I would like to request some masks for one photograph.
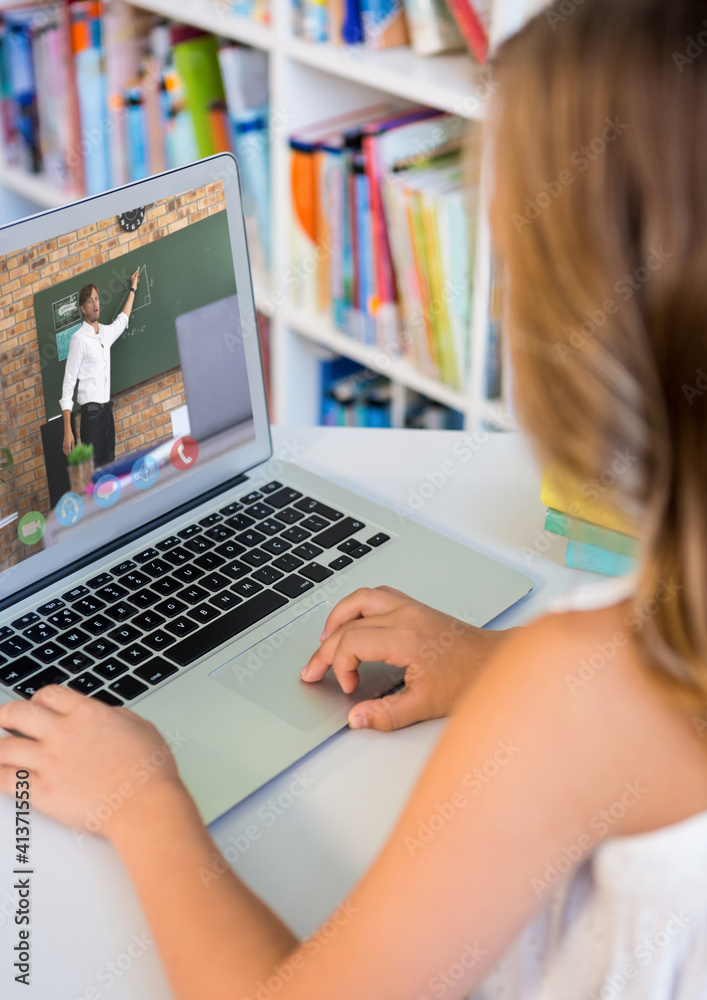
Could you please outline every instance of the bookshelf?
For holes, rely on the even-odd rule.
[[[273,265],[271,274],[253,273],[256,307],[270,319],[271,417],[274,422],[298,426],[318,423],[318,360],[327,350],[342,354],[390,377],[393,391],[393,415],[402,413],[406,390],[418,391],[435,401],[461,411],[467,430],[488,423],[503,427],[504,419],[497,402],[490,407],[482,395],[489,299],[491,245],[485,211],[481,209],[476,239],[469,389],[462,393],[423,374],[402,358],[387,356],[381,349],[355,341],[336,329],[324,315],[307,313],[289,303],[280,277],[286,274],[289,264],[290,232],[290,192],[288,134],[313,122],[392,98],[402,106],[420,102],[480,122],[484,117],[489,89],[488,76],[463,52],[422,58],[406,46],[380,51],[321,43],[310,43],[290,34],[290,0],[271,0],[271,26],[237,16],[220,0],[141,0],[131,5],[267,51],[269,58],[269,107],[285,125],[270,130]],[[39,178],[3,165],[0,156],[0,185],[45,208],[66,202],[67,196]],[[519,24],[538,0],[495,0],[490,33],[492,46]],[[481,173],[481,205],[488,186],[486,163]],[[1,3],[3,9],[16,4]]]

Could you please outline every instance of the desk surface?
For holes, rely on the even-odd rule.
[[[301,936],[311,931],[336,907],[377,855],[446,724],[437,719],[390,734],[344,730],[210,826],[211,834],[238,874]],[[386,505],[406,507],[408,515],[525,571],[536,583],[530,597],[492,623],[494,628],[519,624],[541,614],[550,599],[595,576],[563,567],[566,541],[543,532],[544,509],[540,502],[540,472],[522,436],[442,431],[273,426],[274,459],[294,461]],[[0,994],[7,1000],[29,997],[46,1000],[168,1000],[173,998],[145,919],[120,859],[104,839],[87,835],[80,843],[73,831],[35,811],[32,816],[32,857],[34,873],[31,929],[33,982],[29,990],[13,982],[11,950],[16,941],[12,839],[14,816],[9,797],[0,794]],[[292,783],[302,793],[295,798],[288,790]]]

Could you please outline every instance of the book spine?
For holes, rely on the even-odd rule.
[[[567,546],[566,557],[566,565],[570,568],[579,569],[610,576],[624,576],[634,571],[637,566],[637,561],[627,556],[586,543],[570,539]]]
[[[582,520],[573,518],[568,515],[553,509],[547,509],[544,526],[546,530],[571,539],[584,542],[633,558],[637,557],[638,547],[637,541],[629,536]]]
[[[470,51],[481,65],[485,64],[487,58],[489,43],[488,35],[485,26],[475,11],[472,0],[446,0],[449,9]]]

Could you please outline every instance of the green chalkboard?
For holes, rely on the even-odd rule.
[[[222,211],[110,261],[55,284],[33,296],[39,352],[42,363],[43,392],[47,421],[60,414],[60,399],[70,336],[76,329],[78,293],[83,285],[90,282],[98,287],[101,304],[100,323],[109,324],[118,315],[124,304],[132,273],[139,267],[142,274],[129,326],[111,348],[111,393],[117,393],[180,365],[174,322],[179,315],[237,293],[226,212]]]

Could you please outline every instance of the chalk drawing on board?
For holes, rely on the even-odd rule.
[[[148,277],[146,264],[140,267],[141,274],[138,288],[133,305],[132,314],[133,314],[151,303],[150,286],[150,281]],[[114,315],[113,322],[122,310],[125,299],[118,310]]]
[[[56,333],[57,353],[57,361],[65,361],[68,357],[70,340],[74,333],[80,329],[82,324],[77,324],[65,330]]]
[[[78,303],[78,293],[73,293],[51,304],[52,308],[54,327],[56,331],[62,330],[69,326],[80,325],[82,321],[82,317]]]

